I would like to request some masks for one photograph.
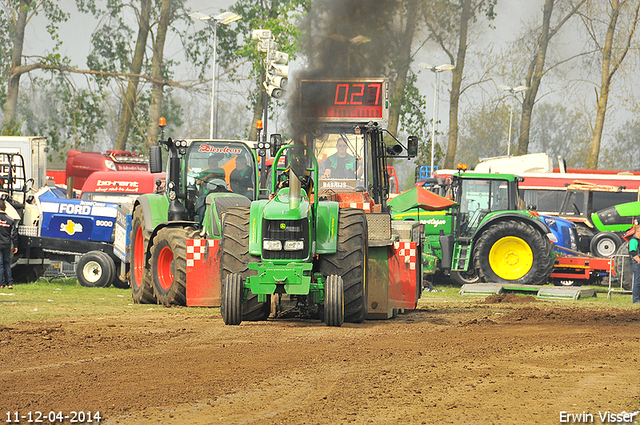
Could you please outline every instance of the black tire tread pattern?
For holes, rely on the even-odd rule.
[[[348,322],[357,323],[364,321],[367,315],[366,276],[366,265],[368,241],[368,233],[366,216],[363,210],[352,208],[341,208],[339,212],[338,246],[337,253],[320,256],[318,270],[325,276],[337,275],[342,277],[344,288],[344,321]]]
[[[145,251],[149,243],[149,235],[145,226],[144,218],[142,208],[135,208],[132,218],[132,228],[130,240],[131,264],[130,281],[130,285],[132,289],[132,298],[135,304],[155,304],[157,303],[153,289],[153,281],[152,281],[150,265],[145,263],[141,282],[136,282],[135,277],[135,260],[136,256],[135,245],[135,238],[138,228],[141,228],[143,236],[143,251]]]
[[[243,283],[240,275],[232,273],[226,276],[222,286],[222,291],[223,291],[221,299],[222,300],[220,309],[223,321],[226,325],[239,325],[242,321],[243,314],[242,309]]]
[[[195,229],[187,227],[165,227],[158,231],[154,239],[154,242],[151,248],[151,269],[153,281],[154,292],[158,303],[167,306],[171,305],[186,306],[186,240],[196,238],[198,233]],[[160,285],[157,266],[158,256],[161,250],[166,247],[172,251],[173,257],[173,281],[170,287],[166,290]]]
[[[98,251],[104,259],[108,266],[109,267],[110,279],[107,283],[105,287],[109,287],[110,286],[114,283],[117,278],[117,272],[115,263],[113,259],[107,254],[103,252]]]
[[[250,207],[234,207],[229,209],[224,216],[222,227],[221,252],[222,252],[220,264],[221,269],[220,274],[222,285],[222,290],[225,291],[224,287],[226,276],[230,274],[239,274],[243,284],[247,277],[255,275],[256,272],[248,269],[249,262],[258,262],[259,258],[249,254],[248,250],[249,244],[249,227]],[[267,302],[263,303],[258,302],[258,296],[249,292],[246,303],[243,306],[243,315],[242,319],[246,321],[253,321],[266,320],[270,313],[270,302],[268,297]]]
[[[499,283],[542,285],[547,283],[553,269],[553,258],[551,252],[551,244],[548,238],[526,222],[517,220],[505,220],[494,224],[481,233],[475,247],[475,266],[482,281],[486,282]],[[521,278],[514,280],[501,279],[491,268],[488,257],[491,249],[496,241],[507,236],[518,237],[528,244],[533,253],[533,263],[531,269]]]
[[[327,326],[341,327],[344,322],[344,293],[343,282],[340,276],[335,275],[331,275],[326,278],[325,290],[324,321]]]

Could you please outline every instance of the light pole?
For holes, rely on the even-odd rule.
[[[510,104],[510,117],[508,135],[507,152],[507,156],[510,157],[510,150],[511,138],[512,128],[513,106],[513,100]],[[501,86],[502,90],[508,91],[515,99],[515,93],[521,92],[526,90],[529,88],[525,86],[511,87],[505,86]]]
[[[215,107],[215,84],[216,64],[217,42],[217,23],[227,25],[240,19],[241,19],[241,16],[231,12],[225,12],[216,16],[209,16],[198,12],[194,12],[189,15],[191,18],[200,20],[206,23],[213,28],[213,49],[212,72],[211,106],[210,117],[210,129],[209,138],[213,140]]]
[[[421,62],[420,66],[433,72],[436,78],[434,88],[434,101],[433,122],[432,126],[431,149],[431,165],[430,169],[432,177],[434,173],[434,160],[435,142],[435,138],[437,118],[438,92],[438,86],[439,80],[438,75],[440,72],[453,70],[456,66],[449,64],[444,64],[437,66],[432,66]]]

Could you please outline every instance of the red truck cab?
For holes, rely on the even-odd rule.
[[[66,170],[67,185],[73,187],[73,189],[81,190],[87,179],[93,173],[99,171],[148,171],[148,161],[146,157],[132,152],[116,150],[109,150],[104,153],[96,152],[86,152],[74,150],[70,150],[67,157]]]
[[[130,202],[138,196],[147,193],[153,193],[159,190],[164,190],[166,179],[165,173],[151,173],[147,171],[123,171],[113,172],[110,171],[106,172],[94,172],[87,178],[82,188],[81,199],[122,204]]]

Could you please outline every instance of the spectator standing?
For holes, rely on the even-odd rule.
[[[633,274],[632,299],[632,303],[640,303],[640,245],[640,225],[636,225],[634,234],[631,238],[629,242],[629,249],[630,263]]]
[[[0,198],[0,288],[4,288],[5,286],[9,289],[13,289],[13,280],[11,270],[11,255],[17,253],[18,238],[17,223],[10,217],[6,213],[6,204],[4,200]]]

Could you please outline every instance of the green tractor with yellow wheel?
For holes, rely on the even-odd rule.
[[[396,220],[418,220],[425,224],[426,251],[438,258],[427,273],[443,272],[460,285],[483,282],[539,285],[546,284],[553,270],[554,262],[551,240],[551,231],[540,217],[534,212],[519,209],[520,199],[518,189],[519,176],[505,174],[467,173],[460,171],[453,175],[450,182],[449,191],[458,205],[447,210],[437,211],[418,211],[398,198],[390,202]]]
[[[250,206],[230,209],[223,219],[221,250],[221,273],[222,279],[221,312],[225,325],[237,325],[250,316],[255,320],[265,319],[271,314],[275,317],[295,317],[320,319],[330,326],[340,326],[345,322],[362,322],[367,317],[367,261],[368,243],[367,219],[363,210],[351,208],[340,208],[338,202],[322,200],[318,195],[318,163],[310,148],[300,145],[287,145],[279,149],[275,156],[270,188],[272,195],[269,199],[253,201]],[[285,151],[288,155],[288,165],[277,165]],[[286,180],[279,181],[278,174],[285,176]],[[252,302],[252,298],[257,296],[257,302]]]

